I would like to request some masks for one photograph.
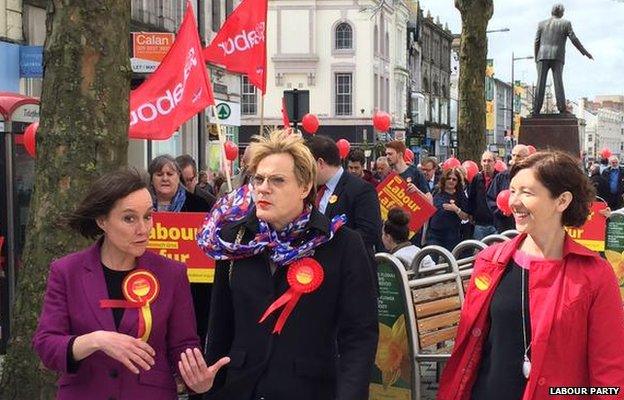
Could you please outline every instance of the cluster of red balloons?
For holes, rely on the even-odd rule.
[[[316,133],[318,129],[320,124],[317,116],[313,114],[307,113],[302,119],[302,126],[305,131],[311,134],[315,134]]]
[[[497,196],[496,202],[497,206],[503,215],[508,216],[509,216],[513,213],[509,204],[510,195],[510,191],[511,190],[507,189],[506,190],[502,190]]]
[[[24,146],[27,152],[31,157],[35,157],[36,153],[36,132],[39,126],[39,122],[34,122],[28,126],[24,132],[23,141]]]
[[[233,161],[238,158],[239,153],[239,149],[237,145],[233,142],[228,140],[224,144],[225,155],[227,160],[232,161]]]
[[[350,150],[350,142],[345,139],[339,139],[336,143],[337,146],[339,151],[340,158],[342,159],[346,158]]]
[[[612,156],[612,152],[607,148],[603,148],[599,153],[600,155],[603,159],[607,159]]]

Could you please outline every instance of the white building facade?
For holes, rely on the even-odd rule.
[[[241,143],[247,142],[251,136],[258,133],[262,121],[265,126],[282,125],[282,99],[286,90],[309,90],[309,112],[316,115],[320,122],[319,134],[325,134],[335,139],[346,138],[352,145],[373,146],[379,138],[373,133],[372,116],[378,110],[388,111],[392,116],[392,129],[400,139],[404,137],[409,73],[407,66],[407,30],[408,10],[403,0],[381,6],[378,1],[332,0],[270,0],[269,5],[267,31],[267,92],[264,99],[264,118],[261,122],[261,94],[243,79],[241,98],[242,112]]]

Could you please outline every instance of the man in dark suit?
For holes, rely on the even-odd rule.
[[[338,148],[336,144],[330,137],[315,135],[308,139],[306,143],[317,163],[317,209],[331,220],[335,215],[345,214],[347,218],[347,226],[355,230],[360,234],[371,257],[372,271],[375,283],[377,281],[376,265],[374,258],[376,248],[381,242],[381,234],[382,226],[379,199],[374,187],[360,178],[350,174],[342,168]]]
[[[623,200],[624,190],[624,168],[620,166],[619,158],[613,154],[609,159],[609,167],[602,172],[603,181],[602,192],[599,187],[598,195],[604,199],[608,204],[612,211],[622,208],[624,204]]]
[[[566,113],[566,105],[564,89],[562,79],[562,73],[565,60],[565,49],[567,38],[569,37],[574,46],[584,55],[593,60],[592,55],[585,49],[575,35],[572,28],[570,21],[563,19],[564,7],[562,4],[555,4],[552,9],[552,17],[539,23],[536,35],[534,50],[538,76],[537,91],[534,101],[533,114],[535,115],[539,114],[542,107],[544,96],[548,70],[552,69],[558,110],[562,113]]]

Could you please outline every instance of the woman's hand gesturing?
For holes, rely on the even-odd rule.
[[[187,386],[196,393],[202,393],[208,391],[212,386],[216,375],[220,368],[230,362],[229,357],[223,357],[210,367],[208,367],[201,352],[197,347],[193,349],[188,349],[181,354],[181,359],[179,362],[179,369],[182,377]]]

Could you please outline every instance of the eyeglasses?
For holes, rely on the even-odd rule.
[[[450,177],[448,178],[447,179],[447,180],[452,181],[458,181],[458,179],[454,177]]]
[[[257,174],[252,177],[251,181],[253,188],[257,188],[264,184],[265,181],[267,181],[269,187],[274,188],[279,188],[285,185],[287,181],[285,177],[277,175],[271,175],[267,177]]]
[[[429,172],[433,170],[433,168],[421,168],[422,172]]]

